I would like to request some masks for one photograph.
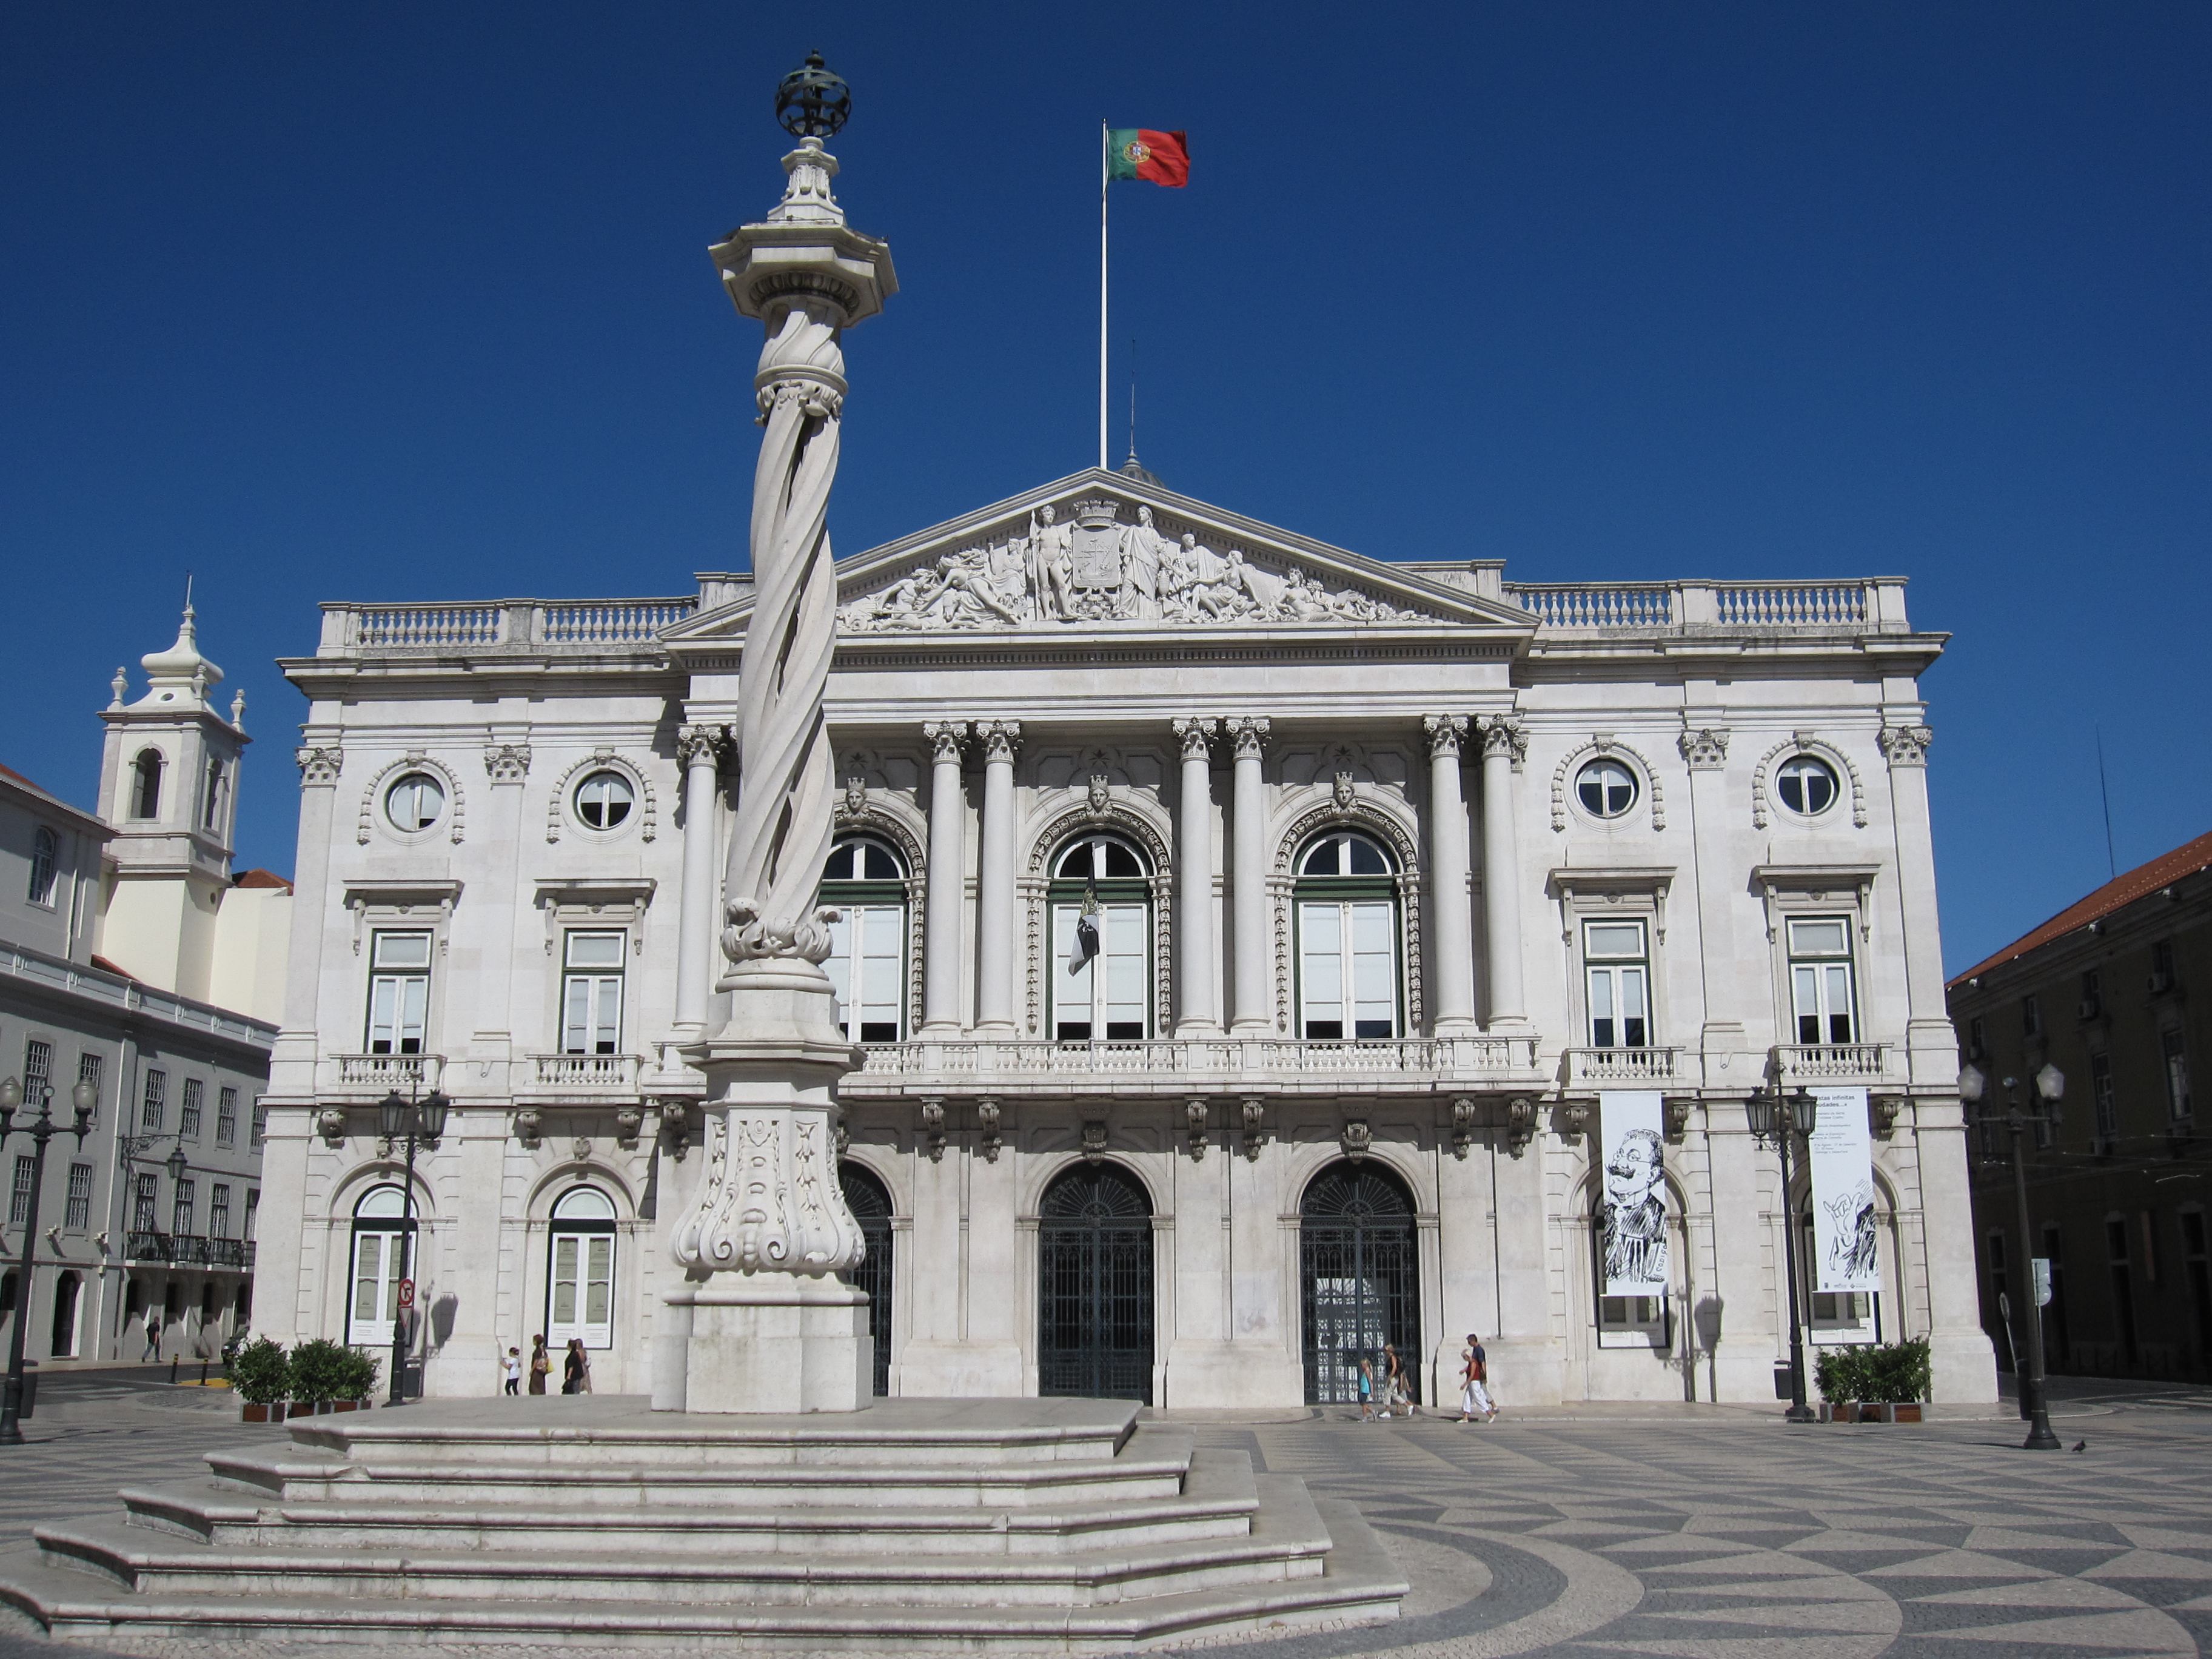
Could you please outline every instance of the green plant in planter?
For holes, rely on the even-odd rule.
[[[321,1403],[336,1400],[358,1397],[349,1388],[353,1356],[348,1349],[327,1339],[317,1339],[299,1344],[291,1355],[291,1377],[295,1399]]]
[[[292,1398],[292,1361],[283,1346],[265,1336],[252,1342],[239,1352],[232,1365],[233,1387],[243,1403],[266,1407]]]
[[[1923,1339],[1863,1349],[1866,1359],[1863,1400],[1883,1403],[1899,1404],[1915,1403],[1927,1399],[1932,1380],[1929,1346]]]
[[[342,1370],[343,1391],[336,1398],[349,1400],[367,1400],[373,1396],[377,1388],[380,1364],[376,1357],[360,1348],[346,1350],[344,1364]]]

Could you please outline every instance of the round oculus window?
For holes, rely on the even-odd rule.
[[[1577,775],[1577,796],[1583,807],[1593,816],[1608,820],[1626,815],[1637,799],[1638,786],[1634,775],[1622,763],[1610,759],[1598,759],[1587,763]]]
[[[613,771],[603,770],[591,774],[578,786],[574,797],[576,816],[588,829],[610,831],[625,823],[631,811],[635,796],[629,779]]]
[[[1812,817],[1826,811],[1836,799],[1839,790],[1835,773],[1826,762],[1810,756],[1800,755],[1785,763],[1777,773],[1776,793],[1784,806],[1796,814]]]
[[[389,820],[396,829],[407,833],[416,833],[434,827],[441,816],[446,799],[441,784],[427,772],[410,772],[402,776],[392,785],[386,794],[386,809]]]

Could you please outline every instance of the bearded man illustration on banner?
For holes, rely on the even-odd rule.
[[[1668,1291],[1668,1255],[1664,1194],[1661,1096],[1650,1091],[1606,1091],[1600,1096],[1600,1144],[1604,1154],[1597,1218],[1604,1296],[1661,1296]]]

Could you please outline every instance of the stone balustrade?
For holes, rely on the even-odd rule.
[[[611,647],[653,646],[662,629],[689,618],[696,610],[696,598],[680,597],[574,601],[514,600],[475,603],[380,605],[325,604],[319,656],[381,655],[400,653],[468,653],[487,651],[603,650]]]
[[[1600,1088],[1676,1084],[1691,1080],[1682,1049],[1670,1047],[1644,1047],[1637,1048],[1572,1048],[1565,1051],[1563,1080],[1570,1087]]]
[[[1706,581],[1503,584],[1504,598],[1536,615],[1545,634],[1796,634],[1810,630],[1846,634],[1908,631],[1902,579],[1875,578],[1811,582]]]
[[[1808,1045],[1777,1045],[1771,1051],[1776,1074],[1783,1083],[1863,1084],[1886,1081],[1887,1045],[1876,1043]]]

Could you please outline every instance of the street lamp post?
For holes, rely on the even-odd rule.
[[[48,1141],[56,1134],[73,1132],[81,1148],[97,1104],[97,1090],[88,1082],[80,1081],[70,1092],[76,1116],[74,1125],[57,1125],[50,1115],[54,1090],[50,1083],[38,1085],[39,1117],[15,1127],[14,1113],[24,1104],[24,1091],[18,1079],[0,1080],[0,1145],[13,1127],[19,1127],[34,1141],[33,1164],[4,1389],[0,1388],[0,1444],[23,1444],[18,1418],[23,1384],[25,1338],[32,1298],[33,1257]]]
[[[2049,1422],[2041,1311],[2033,1276],[2033,1257],[2024,1158],[2023,1137],[2030,1124],[2030,1115],[2020,1107],[2018,1079],[2008,1076],[2002,1080],[2007,1093],[2006,1121],[2009,1134],[2019,1231],[2022,1302],[2027,1335],[2027,1370],[2021,1379],[2021,1402],[2032,1425],[2023,1449],[2058,1449],[2062,1445]],[[2063,1096],[2064,1078],[2056,1066],[2046,1063],[2035,1073],[2033,1083],[2045,1120],[2056,1125],[2059,1119],[2058,1103]],[[1971,1106],[1981,1103],[1989,1080],[1971,1063],[1960,1070],[1960,1097]]]
[[[403,1189],[403,1224],[398,1281],[404,1282],[414,1278],[414,1245],[413,1176],[418,1141],[434,1145],[442,1137],[452,1102],[434,1088],[428,1097],[402,1098],[394,1090],[380,1103],[380,1127],[387,1141],[405,1140],[405,1174]],[[389,1404],[395,1407],[404,1402],[404,1370],[409,1322],[399,1316],[413,1310],[395,1307]]]
[[[1817,1126],[1818,1103],[1809,1091],[1801,1087],[1785,1098],[1778,1090],[1764,1088],[1753,1093],[1747,1103],[1747,1120],[1753,1136],[1763,1142],[1771,1135],[1778,1146],[1780,1159],[1792,1403],[1784,1416],[1791,1423],[1811,1423],[1816,1415],[1806,1401],[1806,1384],[1795,1244],[1796,1223],[1790,1199],[1791,1175],[1790,1149],[1793,1133],[1809,1135]]]

